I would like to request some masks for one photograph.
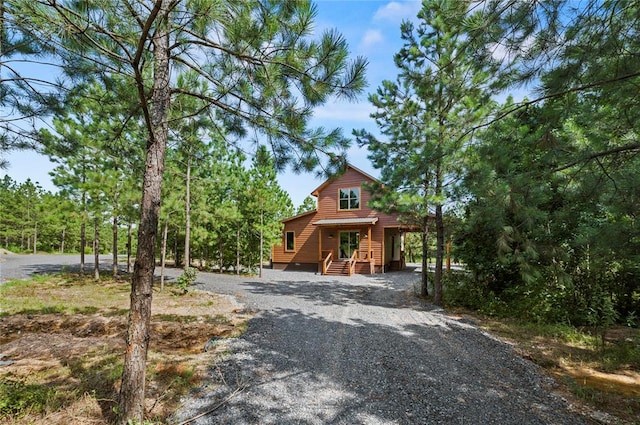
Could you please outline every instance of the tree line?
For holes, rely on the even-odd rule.
[[[640,5],[636,2],[595,1],[581,2],[480,2],[424,1],[416,22],[406,20],[400,29],[404,47],[395,55],[398,77],[383,82],[368,98],[376,109],[372,115],[383,137],[361,130],[353,132],[381,173],[382,187],[374,187],[378,208],[402,212],[405,219],[423,227],[423,296],[431,283],[435,303],[456,303],[494,314],[516,315],[527,320],[561,322],[577,325],[608,326],[616,321],[636,325],[640,307],[640,229],[638,225],[638,173],[640,146],[638,142],[640,66],[638,30],[640,26]],[[443,275],[446,243],[452,244],[452,254],[466,265],[466,274]],[[425,263],[431,240],[435,246],[435,276],[428,278]],[[527,93],[521,100],[509,96],[516,88]]]
[[[263,262],[269,260],[269,248],[282,238],[280,220],[293,214],[293,206],[287,193],[279,187],[271,158],[266,150],[259,149],[256,156],[249,161],[243,153],[220,148],[216,154],[207,153],[208,160],[199,159],[190,178],[190,194],[187,195],[187,182],[179,161],[168,160],[166,195],[161,210],[160,229],[163,237],[158,240],[157,251],[178,267],[193,265],[211,271],[255,272],[260,266],[260,246],[264,248]],[[135,185],[123,186],[126,176],[135,182],[135,173],[114,175],[109,161],[103,164],[92,158],[83,160],[81,154],[57,158],[58,164],[51,175],[59,190],[55,193],[43,190],[40,185],[29,180],[19,183],[7,176],[0,180],[0,246],[12,252],[23,253],[56,253],[113,254],[114,276],[118,275],[118,264],[126,266],[128,272],[135,254],[136,236],[134,230],[139,212],[135,200],[140,190]],[[73,171],[84,170],[94,168],[94,173],[75,175]],[[83,273],[85,260],[82,254],[80,266]],[[119,192],[119,197],[107,195]],[[187,210],[187,196],[191,205]],[[122,198],[128,201],[122,205]]]

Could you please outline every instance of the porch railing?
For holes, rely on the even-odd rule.
[[[328,251],[328,252],[324,258],[322,266],[322,275],[325,275],[332,262],[332,259],[333,251]],[[323,255],[324,255],[325,251],[322,251]]]
[[[354,251],[351,257],[348,261],[348,275],[350,276],[354,274],[355,274],[355,266],[358,256],[358,250],[354,250]]]

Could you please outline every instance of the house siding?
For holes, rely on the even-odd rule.
[[[316,270],[318,261],[317,255],[318,239],[318,231],[311,223],[317,220],[317,213],[307,214],[286,221],[282,236],[282,241],[280,245],[275,245],[272,249],[272,263],[274,268],[283,269],[297,269],[304,270],[311,269]],[[285,251],[285,237],[287,231],[294,231],[294,251]]]
[[[355,169],[348,167],[345,173],[338,178],[324,183],[313,194],[318,197],[318,210],[314,213],[301,215],[284,221],[284,226],[281,245],[274,246],[272,250],[272,263],[274,268],[280,269],[319,270],[318,238],[321,230],[313,223],[321,219],[379,218],[377,222],[371,226],[371,249],[373,253],[375,272],[381,272],[390,260],[383,257],[384,247],[385,228],[399,228],[396,214],[384,214],[368,208],[368,203],[371,197],[370,193],[364,188],[364,184],[373,182],[373,179]],[[330,227],[322,228],[322,250],[333,250],[334,260],[338,259],[339,237],[339,231],[360,231],[360,252],[366,252],[369,244],[368,235],[369,225],[356,224],[352,226]],[[340,210],[338,206],[339,189],[360,187],[360,209],[348,210]],[[285,250],[285,236],[287,231],[295,231],[295,249],[292,253]],[[359,263],[356,267],[358,273],[369,273],[369,262]]]

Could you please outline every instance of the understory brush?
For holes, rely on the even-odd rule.
[[[626,318],[619,317],[610,297],[594,288],[590,291],[591,296],[578,299],[572,289],[548,287],[542,284],[516,285],[504,289],[499,293],[472,279],[471,275],[462,273],[446,274],[444,297],[447,308],[454,314],[473,315],[481,327],[513,343],[517,352],[547,370],[559,383],[576,397],[591,407],[611,414],[625,421],[636,424],[640,411],[640,333],[633,315]]]

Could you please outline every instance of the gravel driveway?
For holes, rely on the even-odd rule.
[[[350,424],[583,424],[586,420],[570,411],[568,403],[552,393],[551,381],[542,377],[536,366],[516,356],[512,348],[471,325],[447,316],[443,311],[422,303],[412,296],[413,284],[420,279],[415,271],[370,276],[329,277],[306,273],[266,270],[262,279],[200,273],[197,280],[200,289],[231,295],[257,314],[242,337],[224,342],[228,354],[223,361],[211,367],[211,382],[188,397],[174,417],[176,424],[203,415],[189,424]],[[0,281],[37,274],[77,268],[78,256],[0,255]],[[180,274],[180,270],[168,269],[169,282]],[[108,271],[109,261],[106,255],[100,262]]]
[[[512,348],[473,326],[447,316],[443,311],[417,301],[410,293],[420,275],[412,271],[382,275],[336,278],[306,273],[266,270],[263,278],[240,278],[201,273],[197,278],[201,289],[234,295],[249,308],[258,312],[241,338],[227,342],[227,357],[209,371],[212,382],[188,397],[173,419],[178,423],[210,411],[189,424],[553,424],[583,424],[584,419],[570,411],[568,403],[551,392],[551,381],[542,377],[535,365],[516,356]]]

